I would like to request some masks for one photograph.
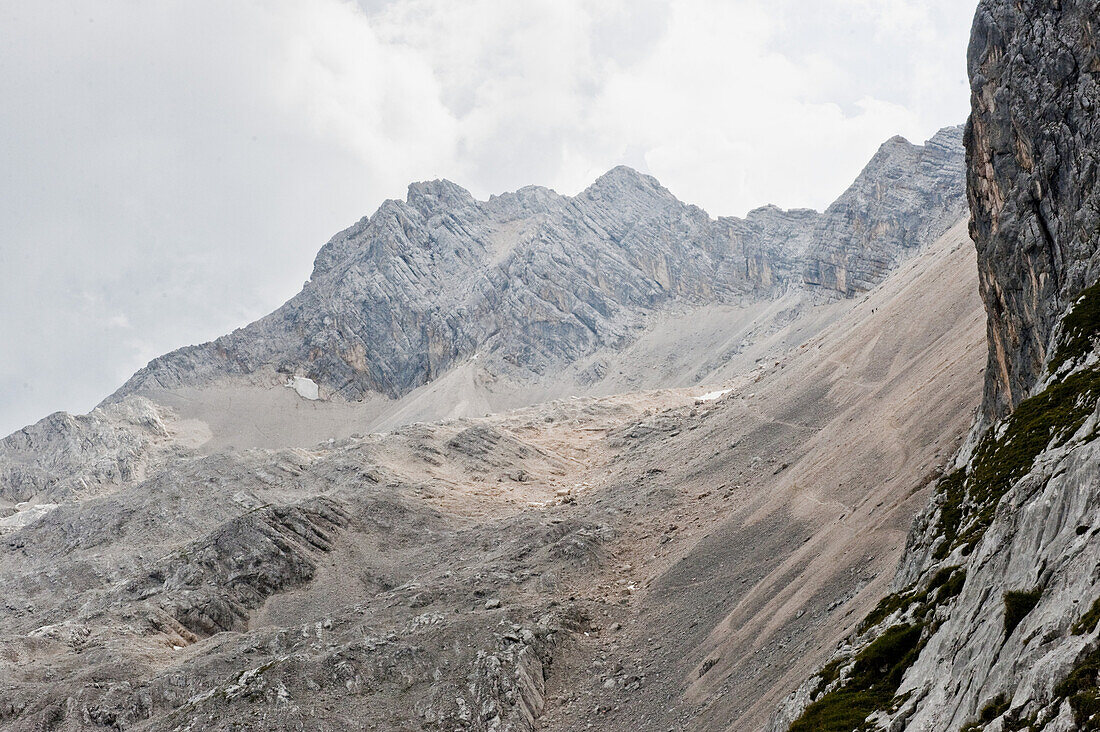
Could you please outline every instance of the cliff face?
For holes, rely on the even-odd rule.
[[[983,414],[953,465],[938,479],[931,504],[915,521],[892,591],[854,630],[831,662],[786,702],[773,721],[773,729],[818,730],[865,728],[928,730],[1098,729],[1100,704],[1100,441],[1100,224],[1095,164],[1100,148],[1100,90],[1094,77],[1100,68],[1095,31],[1099,8],[1095,2],[982,0],[977,13],[969,57],[974,112],[967,132],[968,188],[983,300],[987,309],[989,357]]]
[[[654,179],[626,168],[615,168],[574,198],[534,186],[479,202],[455,183],[440,181],[410,185],[407,201],[387,201],[375,214],[334,237],[317,255],[313,275],[301,293],[269,316],[209,344],[184,348],[157,359],[133,376],[113,398],[156,389],[201,385],[225,376],[247,376],[265,368],[313,379],[326,395],[355,401],[375,392],[397,398],[472,358],[510,379],[534,379],[606,347],[620,348],[635,339],[647,315],[671,305],[735,304],[768,300],[792,287],[807,287],[845,296],[870,289],[910,252],[942,235],[964,212],[961,130],[950,127],[923,147],[896,138],[883,145],[848,192],[824,213],[763,207],[745,218],[712,219],[699,208],[682,203]]]
[[[968,60],[971,79],[973,112],[967,135],[968,189],[972,213],[972,235],[977,245],[981,290],[989,315],[990,362],[984,410],[991,419],[1002,416],[1027,396],[1046,363],[1056,322],[1078,293],[1097,277],[1100,198],[1095,185],[1097,172],[1097,129],[1100,124],[1097,41],[1097,4],[1085,1],[1031,2],[983,2],[977,12]]]

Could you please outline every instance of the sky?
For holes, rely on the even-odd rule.
[[[614,165],[626,164],[655,176],[677,196],[716,215],[741,215],[762,204],[823,209],[845,189],[881,143],[896,133],[921,143],[943,126],[962,123],[968,112],[965,53],[975,2],[955,0],[113,0],[42,0],[0,3],[0,282],[0,436],[58,410],[85,413],[152,358],[180,346],[211,340],[274,309],[300,289],[320,245],[389,198],[403,198],[410,181],[449,178],[481,198],[536,183],[572,196]]]

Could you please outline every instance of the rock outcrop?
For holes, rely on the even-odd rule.
[[[1100,490],[1100,213],[1095,164],[1100,151],[1100,97],[1096,2],[983,0],[977,12],[969,57],[974,112],[967,131],[968,187],[983,299],[987,310],[989,355],[983,411],[966,445],[937,484],[931,504],[916,520],[891,593],[863,621],[831,661],[784,704],[771,726],[777,730],[889,729],[894,730],[1083,730],[1100,728]]]
[[[0,441],[0,499],[16,503],[35,497],[45,500],[62,501],[74,493],[86,494],[95,486],[112,486],[142,478],[149,463],[157,461],[171,437],[164,410],[146,399],[137,398],[123,403],[101,407],[86,415],[76,416],[59,412],[21,430]]]
[[[180,349],[157,359],[133,376],[114,396],[205,384],[224,376],[246,377],[266,369],[315,381],[324,396],[356,401],[374,393],[396,398],[440,377],[458,363],[477,357],[485,367],[516,381],[533,380],[604,348],[621,348],[636,339],[647,316],[668,306],[742,303],[770,299],[792,287],[809,287],[845,297],[871,288],[906,255],[943,234],[965,211],[960,129],[948,128],[921,147],[896,138],[884,144],[848,192],[824,213],[764,207],[742,218],[711,218],[699,208],[680,202],[654,179],[622,166],[611,171],[574,198],[531,186],[481,202],[448,180],[411,184],[406,201],[386,201],[375,214],[334,237],[318,253],[312,275],[301,293],[267,317],[208,344]]]
[[[1095,2],[1065,2],[983,3],[976,17],[969,56],[973,109],[967,146],[969,193],[973,213],[972,234],[977,244],[983,297],[989,313],[990,367],[985,411],[990,418],[1000,417],[1026,397],[1048,361],[1055,324],[1078,293],[1097,278],[1100,257],[1096,239],[1100,230],[1100,193],[1096,188],[1100,91]]]

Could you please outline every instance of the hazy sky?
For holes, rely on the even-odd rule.
[[[0,4],[0,407],[0,436],[57,410],[86,412],[152,357],[182,345],[210,340],[275,308],[301,288],[317,250],[331,235],[395,197],[413,180],[448,177],[482,197],[534,183],[575,194],[602,172],[621,162],[653,174],[680,197],[718,215],[740,215],[762,203],[823,208],[848,185],[880,143],[896,133],[918,142],[967,116],[965,49],[975,2],[964,0],[234,0],[16,0]]]

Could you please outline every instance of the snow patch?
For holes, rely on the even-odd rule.
[[[301,397],[308,400],[314,401],[319,399],[319,386],[311,379],[306,377],[294,376],[288,382],[286,386],[293,389]]]
[[[4,518],[0,518],[0,530],[6,531],[11,530],[16,530],[24,527],[43,517],[58,507],[59,504],[40,504],[36,505],[20,504],[16,506],[17,512]]]
[[[696,398],[696,402],[704,402],[713,401],[719,399],[732,391],[732,389],[726,389],[717,391],[710,392]]]

